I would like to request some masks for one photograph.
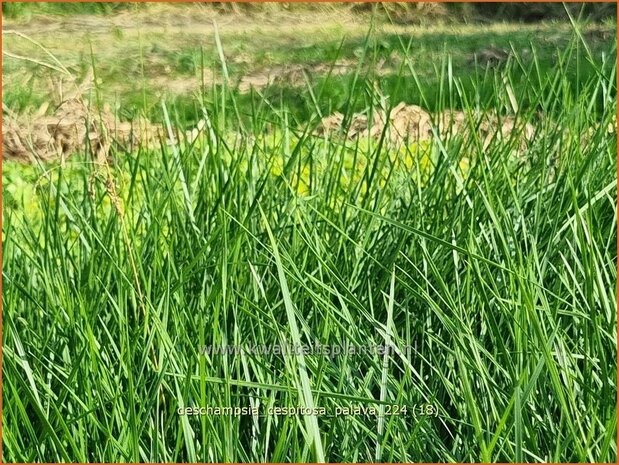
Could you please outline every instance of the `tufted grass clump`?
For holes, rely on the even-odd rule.
[[[3,164],[3,459],[8,462],[616,462],[616,295],[617,225],[616,42],[608,54],[592,55],[576,26],[573,41],[558,53],[553,73],[541,73],[535,54],[515,58],[495,70],[481,69],[473,76],[459,76],[446,55],[436,71],[440,89],[426,89],[410,61],[399,72],[397,81],[418,82],[419,96],[434,95],[437,101],[414,103],[445,109],[458,104],[466,115],[488,110],[530,123],[536,130],[524,149],[517,136],[484,142],[474,133],[390,145],[384,137],[348,140],[313,135],[320,114],[300,124],[258,94],[252,96],[257,106],[241,107],[232,89],[219,85],[196,96],[197,120],[207,115],[209,122],[194,141],[116,154],[105,166],[90,161],[88,153],[54,165]],[[277,345],[396,346],[396,351],[334,355],[304,354],[207,353],[204,346],[272,346]],[[366,76],[358,74],[348,89],[370,108],[394,89],[382,88],[377,96]],[[187,416],[178,409],[208,407],[256,408],[245,414]],[[272,407],[325,408],[319,415],[272,414]],[[174,107],[160,109],[167,127],[175,126]],[[584,61],[595,71],[588,74],[566,72]]]

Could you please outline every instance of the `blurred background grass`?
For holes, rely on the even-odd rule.
[[[383,2],[369,3],[300,3],[280,2],[250,3],[220,2],[203,2],[202,6],[221,13],[241,13],[246,14],[279,11],[345,10],[359,13],[373,11],[405,24],[417,24],[431,22],[438,20],[458,22],[483,21],[513,21],[532,22],[546,20],[564,19],[566,8],[574,14],[581,12],[591,20],[600,21],[616,17],[616,7],[614,3],[591,3],[575,2],[564,5],[560,3],[528,3],[524,2],[504,3],[479,3],[475,2],[433,3]],[[30,20],[33,15],[44,14],[54,15],[97,14],[105,15],[132,8],[149,9],[154,7],[151,3],[116,2],[12,2],[2,4],[3,17],[13,19]]]
[[[242,108],[250,108],[265,100],[290,112],[292,120],[303,122],[316,110],[315,94],[320,93],[319,110],[325,114],[351,106],[354,111],[361,110],[362,101],[350,94],[370,22],[373,26],[369,42],[375,61],[361,71],[396,102],[422,103],[417,84],[412,79],[395,85],[399,68],[413,66],[421,83],[428,91],[424,103],[433,111],[446,104],[437,99],[442,57],[449,53],[449,64],[461,82],[466,96],[481,95],[480,107],[491,93],[489,84],[485,90],[479,84],[487,73],[511,65],[516,91],[530,85],[526,77],[535,54],[538,79],[555,74],[559,49],[565,49],[573,34],[568,14],[581,22],[589,49],[578,46],[565,70],[573,87],[595,72],[587,57],[615,56],[609,45],[616,34],[616,5],[611,3],[445,3],[230,3],[224,2],[180,4],[158,3],[3,3],[4,31],[17,30],[36,40],[45,50],[19,36],[4,34],[3,51],[13,54],[3,59],[3,104],[17,113],[32,112],[46,105],[51,109],[63,98],[58,89],[67,88],[67,78],[39,63],[49,61],[48,50],[80,81],[94,65],[98,80],[99,98],[113,106],[123,120],[142,114],[154,121],[161,121],[160,101],[164,98],[174,109],[174,116],[180,124],[193,125],[198,115],[196,93],[201,95],[200,101],[208,107],[212,88],[223,83],[221,62],[214,39],[213,19],[219,24],[230,87],[240,91],[233,94]],[[461,109],[459,97],[448,104]]]

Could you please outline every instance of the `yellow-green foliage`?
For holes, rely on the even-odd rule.
[[[385,145],[379,148],[378,141],[363,139],[356,141],[349,141],[342,145],[329,141],[320,141],[311,153],[304,153],[300,162],[300,168],[294,169],[287,180],[300,195],[317,194],[310,191],[311,179],[321,180],[334,175],[339,181],[340,192],[346,193],[360,185],[360,192],[365,194],[367,187],[364,178],[376,164],[379,187],[384,187],[389,176],[398,179],[412,179],[422,187],[429,181],[435,167],[437,151],[430,141],[420,141],[397,147]],[[277,177],[284,175],[285,160],[280,156],[274,156],[270,168],[270,174]],[[292,141],[293,145],[299,141]],[[338,169],[338,173],[331,172]]]
[[[300,196],[319,195],[327,179],[340,181],[335,191],[341,197],[356,192],[362,194],[367,192],[369,174],[374,171],[373,181],[375,186],[393,190],[412,181],[422,189],[431,177],[436,165],[437,150],[430,141],[420,141],[397,147],[383,146],[379,148],[376,140],[348,141],[344,143],[318,139],[313,146],[306,140],[276,134],[263,137],[248,143],[260,146],[258,161],[253,163],[248,157],[252,150],[239,150],[240,161],[227,152],[221,153],[218,159],[222,169],[229,174],[234,170],[245,176],[251,167],[254,176],[267,172],[274,181],[282,178],[289,187]],[[75,157],[62,166],[58,161],[42,166],[5,162],[3,174],[4,217],[36,224],[44,218],[46,209],[56,208],[57,190],[61,191],[72,202],[90,201],[95,215],[100,218],[105,218],[114,211],[114,195],[107,184],[108,174],[106,169],[94,166]],[[143,195],[140,191],[143,184],[138,178],[129,200],[130,177],[126,170],[117,170],[112,167],[110,172],[116,187],[115,191],[124,213],[129,218],[140,210]],[[302,144],[299,158],[287,174],[283,171],[296,144]],[[461,172],[464,177],[468,170],[468,158],[462,158],[460,165]],[[178,184],[172,187],[175,197],[182,198],[182,190]],[[329,201],[336,202],[342,199],[333,196]],[[59,214],[63,216],[63,209],[60,205]]]

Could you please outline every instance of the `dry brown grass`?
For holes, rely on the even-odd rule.
[[[517,133],[521,141],[521,148],[525,150],[527,143],[534,137],[535,129],[530,123],[522,122],[511,116],[498,117],[495,113],[481,113],[469,116],[461,111],[449,110],[433,115],[418,105],[408,105],[402,102],[389,111],[381,110],[374,114],[371,122],[367,115],[359,113],[353,115],[344,135],[348,139],[359,137],[366,138],[378,138],[386,130],[389,142],[399,144],[407,140],[430,140],[433,135],[433,123],[442,137],[458,135],[470,135],[474,130],[486,148],[494,138],[506,139]],[[344,123],[344,115],[337,112],[322,119],[316,132],[317,135],[338,134],[342,135]]]
[[[108,108],[92,109],[82,98],[78,97],[63,101],[51,115],[18,116],[8,111],[4,114],[2,149],[4,159],[23,162],[46,161],[57,159],[63,160],[77,153],[91,156],[98,162],[109,158],[112,147],[120,147],[129,152],[140,146],[156,146],[162,140],[166,140],[166,131],[162,125],[153,123],[143,118],[133,122],[120,122]],[[465,136],[475,132],[486,148],[494,138],[505,139],[517,134],[522,150],[526,149],[528,142],[534,137],[535,129],[530,123],[524,123],[511,116],[499,117],[492,113],[468,115],[461,111],[449,110],[433,115],[421,107],[401,102],[390,111],[380,110],[369,118],[367,114],[359,113],[353,115],[347,124],[343,114],[336,112],[322,119],[315,133],[320,136],[339,135],[348,139],[361,138],[380,138],[385,130],[388,143],[397,145],[409,140],[431,140],[435,130],[443,137],[458,135]],[[185,137],[189,140],[195,140],[200,129],[185,131]],[[204,125],[199,123],[198,129]]]
[[[107,107],[100,109],[92,108],[80,97],[66,99],[56,108],[52,115],[41,115],[19,116],[6,111],[3,118],[2,159],[30,162],[37,160],[45,161],[59,158],[63,160],[74,154],[79,153],[90,155],[100,161],[108,157],[114,144],[123,146],[141,144],[152,144],[159,140],[164,134],[162,126],[153,124],[143,119],[132,123],[119,121]]]

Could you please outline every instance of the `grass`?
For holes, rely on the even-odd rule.
[[[527,58],[518,54],[502,66],[461,70],[447,52],[429,69],[409,59],[377,90],[371,72],[362,65],[348,77],[332,76],[302,89],[316,98],[301,111],[257,92],[245,96],[223,82],[195,94],[191,108],[211,122],[195,142],[116,154],[114,163],[101,169],[86,157],[70,159],[65,165],[27,166],[3,163],[3,459],[7,462],[223,462],[369,462],[513,462],[616,462],[616,284],[617,234],[616,41],[602,50],[589,45],[576,23],[571,39],[558,47],[554,66],[534,46]],[[317,114],[329,106],[328,92],[339,85],[353,101],[338,109],[376,108],[382,94],[409,96],[429,108],[495,109],[500,116],[514,112],[537,128],[525,154],[519,154],[517,137],[493,141],[487,149],[475,135],[392,147],[383,140],[343,141],[312,136]],[[389,341],[399,349],[392,354],[302,355],[206,354],[199,350],[206,344],[383,344]],[[176,410],[184,406],[258,407],[258,415],[184,416]],[[318,416],[268,415],[273,406],[325,407],[327,414]],[[159,103],[160,120],[171,126],[189,108]],[[370,35],[359,43],[361,59],[373,64],[381,54]],[[406,38],[391,37],[391,48],[404,57],[417,57]],[[406,414],[377,416],[366,411],[392,411],[392,404],[406,408]],[[332,416],[341,407],[363,408],[358,415]],[[222,36],[219,55],[226,56],[226,39]]]
[[[449,52],[453,69],[458,69],[468,94],[479,94],[483,104],[491,97],[493,86],[480,87],[477,70],[489,66],[491,74],[495,63],[486,63],[480,54],[488,50],[515,51],[527,69],[535,59],[537,80],[545,80],[554,75],[558,51],[568,47],[573,33],[570,24],[549,22],[529,25],[498,23],[480,28],[477,24],[439,25],[431,27],[396,25],[376,20],[368,42],[368,18],[342,14],[317,13],[301,15],[306,21],[266,16],[258,21],[239,17],[232,23],[227,16],[217,17],[225,53],[231,88],[254,83],[260,95],[253,103],[257,105],[265,98],[278,108],[284,104],[298,122],[306,121],[316,110],[316,105],[307,89],[306,79],[315,87],[321,88],[320,110],[326,114],[353,101],[357,111],[363,109],[364,102],[351,96],[358,60],[367,46],[375,62],[367,61],[363,74],[375,72],[394,99],[417,103],[422,99],[418,83],[400,79],[401,68],[413,63],[429,108],[433,111],[446,103],[437,101],[440,79],[447,71],[438,69],[444,55]],[[56,56],[73,75],[82,78],[89,72],[92,57],[97,64],[101,93],[105,101],[115,104],[120,115],[128,119],[145,112],[151,120],[163,121],[159,103],[164,98],[174,106],[182,123],[193,124],[201,111],[194,95],[201,92],[203,81],[222,83],[220,59],[216,51],[212,14],[193,10],[195,17],[188,17],[181,7],[161,14],[166,28],[159,27],[159,18],[148,12],[129,24],[124,15],[101,18],[99,30],[69,19],[62,30],[8,22],[9,29],[20,27]],[[12,89],[2,99],[10,108],[21,112],[49,101],[52,90],[59,89],[60,74],[37,64],[5,56],[2,76]],[[583,28],[587,44],[596,59],[609,52],[608,43],[615,35],[615,25],[593,24]],[[34,44],[14,34],[3,34],[4,49],[13,54],[49,63],[50,57]],[[569,86],[596,72],[580,46],[564,69]],[[516,65],[512,70],[513,85],[524,93],[530,74]],[[252,95],[246,90],[235,96],[242,113],[252,105]],[[273,71],[282,78],[266,88],[258,83]],[[325,65],[338,64],[329,78]],[[452,92],[455,106],[463,108],[458,95]],[[285,74],[285,69],[298,71],[293,79]],[[281,21],[292,22],[289,28],[281,28]],[[375,69],[375,63],[382,64],[380,74]]]
[[[63,2],[42,2],[31,4],[20,2],[12,2],[2,6],[2,15],[11,19],[19,19],[23,21],[30,21],[33,15],[42,14],[68,16],[78,14],[87,15],[91,14],[102,15],[106,15],[121,10],[129,8],[128,4],[121,2],[80,2],[79,4]]]

